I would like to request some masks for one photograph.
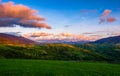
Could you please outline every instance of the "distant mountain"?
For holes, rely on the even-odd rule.
[[[80,44],[89,43],[91,41],[84,40],[72,41],[74,40],[64,39],[61,40],[57,39],[51,39],[47,40],[41,40],[37,42],[48,44],[46,43],[57,43],[70,44]]]
[[[94,42],[91,43],[105,44],[103,43],[114,44],[120,44],[120,36],[114,36],[112,37],[111,37],[100,39]]]
[[[0,33],[0,44],[14,45],[29,45],[37,43],[33,41],[28,39],[21,36],[17,36],[4,33]]]

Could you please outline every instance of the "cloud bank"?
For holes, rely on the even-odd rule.
[[[89,36],[82,34],[73,34],[66,32],[56,34],[52,34],[45,32],[35,32],[31,33],[25,34],[23,36],[30,39],[37,41],[44,41],[42,40],[47,41],[53,40],[54,42],[55,40],[58,41],[73,42],[80,41],[93,41],[101,38],[99,37],[101,36],[92,36],[94,35]]]
[[[14,25],[18,25],[23,27],[27,27],[40,28],[45,28],[50,29],[52,28],[48,25],[42,22],[46,20],[45,19],[37,15],[37,11],[30,8],[21,4],[16,5],[12,2],[7,2],[9,3],[1,3],[0,6],[0,27],[13,27]]]
[[[34,41],[43,42],[49,42],[47,43],[52,42],[54,42],[52,43],[57,42],[72,42],[87,41],[93,41],[103,38],[111,36],[116,36],[120,35],[120,34],[117,30],[116,32],[114,31],[98,31],[94,32],[90,32],[81,34],[73,34],[68,32],[64,32],[55,34],[46,32],[34,32],[26,34],[24,34],[21,36],[34,40]]]

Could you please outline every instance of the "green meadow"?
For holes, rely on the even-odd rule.
[[[21,59],[23,60],[17,59],[1,59],[0,62],[0,76],[120,76],[120,65],[118,64],[114,64],[99,62],[100,63],[96,62],[88,62],[72,61],[62,61],[46,60],[33,60]]]

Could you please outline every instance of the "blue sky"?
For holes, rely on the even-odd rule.
[[[0,27],[0,32],[18,32],[18,31],[22,33],[27,33],[39,31],[42,32],[56,33],[67,32],[74,34],[79,34],[90,33],[94,33],[98,31],[108,31],[103,33],[114,33],[112,32],[119,33],[120,31],[120,0],[2,0],[2,2],[6,2],[11,1],[16,3],[14,4],[21,4],[29,7],[38,11],[38,15],[39,15],[45,18],[46,19],[46,23],[52,27],[52,29],[47,29],[41,28],[43,29],[31,28],[26,28],[17,26],[17,27],[12,28],[6,27],[8,28],[2,27]],[[101,15],[103,14],[105,10],[111,10],[111,13],[107,16],[103,18],[112,17],[116,18],[115,19],[115,21],[109,22],[106,21],[100,24],[99,23]],[[102,33],[101,33],[99,34],[104,34]]]

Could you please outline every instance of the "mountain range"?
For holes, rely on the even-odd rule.
[[[13,45],[13,44],[18,45],[25,45],[38,44],[38,43],[34,41],[21,36],[17,36],[4,33],[0,33],[0,44],[4,44]],[[107,43],[110,44],[119,44],[120,42],[120,36],[112,36],[114,37],[109,37],[100,39],[92,42],[90,43],[103,44]],[[40,43],[39,41],[39,44],[46,43],[59,43],[72,44],[80,44],[89,43],[89,41],[83,41],[73,42],[69,42],[57,40],[52,40],[48,41],[44,41]]]
[[[56,60],[85,60],[90,61],[88,60],[97,61],[101,61],[116,62],[120,62],[120,44],[119,46],[120,40],[120,36],[116,36],[112,37],[104,38],[91,43],[81,44],[81,42],[75,43],[72,46],[70,42],[68,43],[61,43],[51,44],[45,43],[43,46],[42,43],[39,43],[40,44],[35,46],[29,47],[27,47],[29,45],[38,44],[37,42],[31,40],[23,37],[21,36],[16,36],[3,33],[0,33],[0,58],[11,58],[30,59],[39,59]],[[22,47],[21,45],[27,45],[27,46]],[[18,45],[19,45],[21,46],[15,46]],[[106,43],[108,44],[105,44]],[[119,45],[116,45],[117,44]]]

